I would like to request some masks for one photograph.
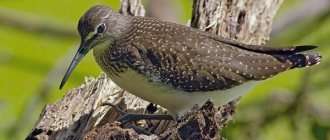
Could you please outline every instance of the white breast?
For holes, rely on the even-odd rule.
[[[248,82],[230,89],[225,90],[209,91],[205,92],[201,91],[195,92],[187,92],[180,90],[176,90],[170,86],[166,85],[156,82],[150,82],[147,78],[131,69],[130,69],[124,73],[119,73],[119,77],[115,76],[108,75],[118,86],[127,91],[145,100],[162,106],[167,109],[177,117],[181,116],[185,112],[190,110],[192,106],[196,104],[203,105],[208,99],[212,99],[217,106],[221,106],[246,93],[252,89],[258,82],[254,81]]]

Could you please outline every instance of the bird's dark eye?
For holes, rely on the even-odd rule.
[[[99,34],[104,32],[106,27],[105,28],[105,24],[103,23],[101,23],[97,28],[97,33]]]

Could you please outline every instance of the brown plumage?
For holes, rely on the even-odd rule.
[[[187,110],[193,105],[202,103],[209,99],[213,99],[217,105],[222,105],[242,95],[250,90],[255,84],[248,81],[257,81],[266,79],[274,76],[289,69],[311,66],[320,62],[321,58],[320,54],[312,51],[307,51],[316,47],[309,45],[293,47],[280,47],[276,48],[259,45],[251,45],[214,35],[192,28],[172,23],[160,21],[152,18],[140,17],[124,16],[105,6],[99,5],[91,8],[82,16],[78,24],[78,30],[81,36],[81,45],[64,78],[61,84],[61,88],[76,65],[89,50],[93,49],[95,59],[98,64],[117,85],[137,96],[154,103],[159,104],[168,109],[175,115],[178,116]]]
[[[178,89],[191,92],[196,91],[202,91],[223,90],[240,84],[250,80],[261,80],[269,78],[279,73],[293,68],[309,66],[318,63],[320,59],[320,54],[313,52],[301,53],[301,52],[315,48],[314,46],[305,46],[291,47],[273,48],[264,46],[244,44],[233,40],[229,40],[218,36],[209,34],[195,29],[172,23],[164,22],[149,18],[139,17],[132,17],[131,22],[132,26],[127,30],[127,34],[117,39],[115,44],[106,51],[103,57],[107,57],[97,62],[101,65],[106,65],[110,68],[104,68],[103,71],[109,71],[110,75],[122,72],[129,67],[148,77],[153,80],[168,84]],[[156,75],[160,79],[152,79],[151,77]]]

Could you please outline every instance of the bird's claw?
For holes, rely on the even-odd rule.
[[[171,120],[172,118],[170,115],[166,114],[161,115],[149,114],[141,114],[129,113],[124,111],[118,106],[114,104],[107,102],[103,103],[101,103],[101,106],[106,106],[108,105],[115,109],[120,115],[119,119],[117,120],[120,122],[120,126],[122,127],[126,125],[128,122],[142,120],[142,119],[153,120]],[[138,126],[133,123],[133,124],[128,125],[127,127],[134,129],[134,131],[140,134],[142,134],[151,135],[152,133],[148,131],[143,128]]]
[[[119,107],[118,106],[108,102],[100,104],[103,106],[108,105],[114,108],[120,115],[118,121],[124,124],[126,124],[128,122],[141,120],[145,119],[146,120],[173,120],[173,117],[171,115],[167,114],[147,114],[129,113],[124,111]]]

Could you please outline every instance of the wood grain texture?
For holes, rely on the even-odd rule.
[[[149,136],[138,134],[131,129],[119,127],[119,124],[115,121],[118,117],[118,113],[109,106],[99,106],[103,102],[109,102],[117,104],[125,110],[129,112],[141,113],[145,112],[145,108],[149,103],[142,100],[122,90],[113,83],[105,74],[101,74],[98,78],[88,78],[80,87],[71,90],[60,100],[50,105],[46,105],[38,120],[27,139],[107,139],[112,138],[117,139],[121,138],[134,139],[175,139],[182,138],[215,139],[220,139],[219,132],[223,127],[229,123],[235,110],[238,99],[222,107],[214,107],[211,101],[207,102],[203,107],[195,107],[185,115],[176,123],[169,121],[139,121],[140,125],[156,135]],[[283,0],[270,0],[266,1],[262,0],[206,0],[195,0],[194,3],[193,17],[191,21],[192,27],[198,28],[203,30],[251,44],[264,44],[268,38],[271,27],[272,20],[282,1]],[[136,15],[144,15],[143,7],[139,0],[122,0],[121,12],[125,14]],[[156,113],[166,113],[165,109],[160,108]]]

